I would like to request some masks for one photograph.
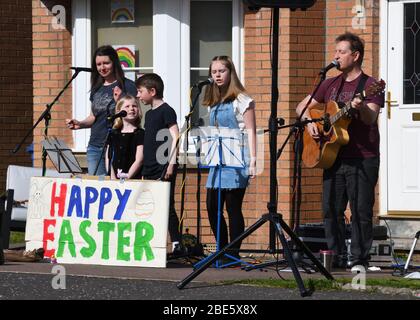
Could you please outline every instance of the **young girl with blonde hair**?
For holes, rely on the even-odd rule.
[[[110,174],[112,179],[118,178],[137,179],[141,177],[140,171],[143,161],[143,154],[144,132],[141,126],[142,113],[138,99],[130,95],[126,95],[117,102],[116,109],[116,113],[123,110],[127,112],[126,117],[118,118],[114,122],[113,129],[111,135],[111,140],[107,154],[107,164],[111,163],[111,167]]]

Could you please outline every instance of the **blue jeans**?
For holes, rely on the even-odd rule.
[[[349,201],[352,215],[351,220],[352,231],[351,240],[351,259],[369,260],[369,253],[373,239],[373,208],[375,200],[375,187],[378,179],[379,163],[379,157],[364,159],[338,159],[332,168],[324,170],[323,179],[323,207],[325,226],[325,233],[329,249],[334,251],[339,256],[344,256],[346,253],[345,238],[345,224],[344,213]]]
[[[100,158],[100,162],[96,175],[100,176],[101,175],[105,175],[107,174],[105,164],[105,152],[104,152],[101,160],[102,149],[104,148],[90,145],[88,145],[87,150],[88,175],[94,175],[97,166]]]

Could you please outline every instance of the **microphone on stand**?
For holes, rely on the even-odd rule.
[[[82,72],[80,71],[88,72],[92,72],[92,69],[87,67],[72,67],[69,69],[75,70],[77,72]]]
[[[322,68],[319,74],[326,74],[330,69],[335,68],[339,68],[340,66],[339,62],[337,60],[333,60],[331,63],[324,68]]]
[[[195,126],[195,128],[199,127],[204,126],[204,119],[200,117],[197,121],[192,123],[192,127],[194,128]]]
[[[110,116],[107,118],[108,120],[113,122],[116,119],[120,117],[122,118],[127,116],[127,112],[124,110],[123,110],[118,113],[112,116]]]
[[[195,84],[194,85],[193,87],[195,87],[199,89],[200,90],[201,90],[203,86],[210,84],[211,84],[215,81],[211,78],[208,78],[208,79]]]

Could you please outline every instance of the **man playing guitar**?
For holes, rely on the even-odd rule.
[[[323,208],[325,228],[325,233],[329,249],[335,252],[334,266],[342,268],[346,266],[350,268],[356,265],[368,266],[369,254],[373,239],[373,209],[375,198],[375,187],[377,182],[379,169],[379,133],[377,120],[380,108],[384,103],[384,97],[383,93],[363,99],[355,94],[375,83],[375,79],[364,74],[362,70],[362,65],[364,54],[364,43],[356,34],[346,33],[336,37],[336,48],[334,58],[339,64],[337,67],[342,73],[338,76],[330,78],[323,82],[302,117],[311,119],[310,110],[330,101],[336,101],[339,105],[346,102],[350,110],[351,121],[347,128],[349,143],[341,147],[333,164],[330,168],[323,169]],[[350,201],[352,234],[351,239],[351,256],[347,258],[347,252],[345,242],[345,211]],[[305,129],[316,142],[324,138],[316,123],[309,123]],[[296,112],[299,116],[311,98],[308,96],[298,104]]]

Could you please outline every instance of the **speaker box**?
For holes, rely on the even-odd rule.
[[[272,0],[261,0],[263,1],[255,0],[244,0],[245,4],[252,8],[259,8],[263,7],[278,8],[302,9],[305,9],[310,7],[314,5],[316,1],[317,0],[276,0],[278,1]]]
[[[323,223],[309,223],[307,224],[302,224],[297,228],[296,233],[299,237],[308,247],[312,252],[319,252],[319,250],[324,250],[328,249],[327,244],[325,237],[325,228]],[[387,230],[386,226],[373,226],[373,241],[385,241],[388,239]],[[351,239],[351,224],[346,224],[345,233],[345,239]]]

